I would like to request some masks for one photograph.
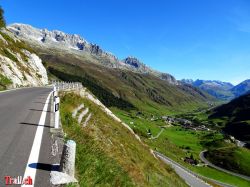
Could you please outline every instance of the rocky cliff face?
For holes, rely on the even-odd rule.
[[[165,80],[170,83],[175,85],[179,85],[182,83],[178,81],[177,81],[174,76],[171,75],[166,73],[160,73],[159,75],[162,80]]]
[[[121,61],[125,66],[134,71],[136,71],[142,73],[151,73],[155,71],[153,70],[152,69],[141,62],[135,57],[130,56]]]
[[[46,70],[42,63],[42,60],[28,47],[21,41],[12,34],[12,33],[5,29],[1,29],[0,34],[0,89],[13,88],[24,86],[40,86],[48,84],[48,79]]]
[[[78,55],[85,58],[92,59],[88,61],[96,62],[106,67],[113,68],[124,69],[135,72],[145,74],[149,73],[154,75],[162,79],[167,81],[168,83],[177,85],[179,82],[175,80],[173,76],[166,73],[162,73],[154,70],[144,64],[134,57],[128,57],[124,60],[120,60],[115,56],[110,53],[105,51],[99,46],[95,44],[90,43],[80,36],[75,34],[71,35],[57,30],[51,31],[46,30],[48,29],[38,29],[33,27],[29,25],[21,24],[13,24],[9,26],[8,25],[8,29],[19,38],[27,42],[32,45],[38,45],[44,48],[51,49],[55,49],[60,50],[65,53],[66,52],[71,54]]]
[[[61,31],[56,30],[50,31],[46,29],[38,29],[26,24],[12,24],[7,28],[17,36],[25,40],[36,42],[38,44],[49,47],[56,48],[64,50],[68,50],[73,52],[80,51],[90,53],[99,56],[107,57],[115,61],[119,61],[118,60],[115,56],[110,53],[103,51],[98,45],[87,42],[86,40],[79,35],[75,34],[71,35],[72,34],[67,34]]]
[[[168,83],[176,85],[180,84],[172,75],[165,73],[159,72],[147,66],[141,62],[135,57],[130,56],[130,57],[125,58],[122,62],[123,63],[127,66],[134,71],[141,73],[148,74],[146,73],[152,74],[158,77],[163,80],[167,81]]]

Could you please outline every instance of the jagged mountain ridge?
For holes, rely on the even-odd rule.
[[[200,80],[198,79],[194,81],[195,80],[189,79],[182,79],[181,82],[194,86],[201,89],[201,90],[205,91],[218,99],[223,100],[231,100],[236,97],[238,97],[246,93],[246,92],[250,90],[250,80],[246,80],[239,84],[235,86],[228,82],[224,82],[216,80]]]
[[[90,55],[89,58],[97,58],[96,63],[106,66],[106,67],[123,69],[140,73],[146,74],[148,73],[167,81],[168,83],[178,85],[179,83],[173,76],[167,73],[158,72],[147,66],[134,57],[128,57],[124,60],[120,60],[114,55],[110,53],[103,50],[99,45],[90,43],[83,38],[79,35],[75,34],[71,35],[72,34],[67,34],[61,31],[56,30],[50,31],[46,29],[38,29],[33,27],[29,25],[14,23],[16,24],[9,25],[8,29],[21,39],[25,40],[27,42],[32,45],[39,45],[48,48],[59,50],[77,55]]]
[[[18,24],[16,23],[9,26],[8,27],[9,30],[19,37],[25,39],[36,41],[42,45],[47,46],[58,48],[62,48],[64,50],[66,49],[74,51],[75,50],[84,51],[93,54],[102,56],[106,56],[115,61],[118,60],[115,56],[102,50],[98,45],[87,42],[86,40],[79,35],[75,34],[71,35],[72,34],[67,34],[61,31],[56,30],[50,31],[46,29],[39,29],[35,28],[30,25],[22,24]]]

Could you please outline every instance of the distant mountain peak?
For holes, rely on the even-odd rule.
[[[15,23],[8,26],[8,29],[16,35],[22,39],[27,40],[25,41],[31,42],[48,47],[53,48],[75,52],[77,51],[81,52],[85,52],[99,56],[100,56],[106,57],[113,60],[114,61],[118,61],[118,60],[112,53],[102,50],[100,46],[96,44],[90,43],[78,34],[67,34],[62,31],[56,30],[48,31],[50,30],[44,29],[38,29],[26,24]]]
[[[122,61],[122,62],[131,66],[135,68],[139,68],[143,66],[147,66],[138,60],[140,59],[136,59],[138,58],[131,56],[129,56]]]
[[[191,84],[192,85],[194,81],[193,79],[183,79],[180,81],[187,84]]]
[[[250,90],[250,79],[246,80],[239,84],[235,86],[232,84],[228,82],[225,82],[217,80],[202,80],[198,79],[194,81],[191,79],[182,79],[181,82],[188,84],[190,84],[203,90],[204,91],[208,92],[211,95],[219,99],[226,100],[230,100],[234,98],[244,94]]]
[[[236,97],[240,96],[250,91],[250,79],[248,79],[244,81],[233,87],[231,90],[235,96]]]

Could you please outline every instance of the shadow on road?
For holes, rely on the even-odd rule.
[[[29,164],[30,169],[31,168],[43,170],[48,171],[59,171],[60,166],[59,164],[51,165],[53,164],[38,163],[33,163]]]
[[[20,124],[26,125],[37,126],[43,126],[49,128],[53,128],[49,125],[42,125],[31,123],[21,122]]]
[[[33,111],[37,111],[41,112],[39,111],[46,112],[50,113],[52,111],[46,111],[38,109],[30,109],[29,110]]]

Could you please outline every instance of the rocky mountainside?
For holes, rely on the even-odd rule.
[[[50,31],[46,29],[38,29],[26,24],[13,24],[9,26],[8,25],[8,29],[20,38],[34,42],[45,47],[62,49],[63,50],[68,50],[72,52],[76,52],[80,51],[89,53],[100,56],[107,57],[114,61],[118,61],[116,57],[113,55],[102,50],[98,45],[87,42],[85,39],[80,36],[76,34],[71,35],[57,30]]]
[[[83,57],[88,59],[88,60],[97,64],[100,64],[106,67],[122,69],[132,71],[139,73],[148,73],[167,81],[168,83],[177,85],[178,83],[173,76],[166,73],[162,73],[154,70],[144,64],[134,57],[128,57],[124,60],[120,60],[112,54],[103,50],[99,45],[90,43],[80,36],[75,34],[71,35],[72,34],[67,34],[61,31],[54,30],[50,31],[46,29],[38,29],[26,24],[13,24],[9,26],[8,25],[8,29],[18,37],[24,40],[33,46],[41,46],[45,48],[77,55],[81,58]]]
[[[18,87],[27,86],[37,86],[44,85],[48,84],[48,79],[46,70],[42,63],[42,60],[24,43],[16,37],[10,32],[7,29],[3,28],[0,31],[0,85],[0,89],[14,88]]]
[[[161,78],[159,79],[165,80],[169,83],[176,85],[181,84],[171,75],[166,73],[162,73],[154,70],[147,66],[141,62],[135,57],[131,57],[131,56],[123,60],[122,59],[122,64],[123,63],[130,66],[130,69],[134,70],[134,71],[146,74],[150,74],[155,75],[155,76]]]
[[[167,112],[192,110],[198,107],[205,107],[212,99],[209,95],[192,86],[180,84],[174,77],[166,73],[162,73],[154,70],[144,64],[135,57],[129,57],[123,60],[119,60],[109,53],[103,51],[99,46],[95,48],[99,50],[91,50],[97,45],[89,43],[78,35],[69,35],[59,31],[50,31],[43,29],[37,29],[28,25],[18,24],[14,24],[7,28],[17,37],[25,41],[28,45],[32,47],[43,61],[48,72],[48,76],[52,79],[56,78],[65,81],[74,81],[81,82],[86,87],[99,99],[108,107],[113,107],[125,110],[145,111],[147,113],[165,114]],[[79,48],[80,43],[82,47]]]
[[[184,79],[180,81],[182,82],[194,86],[201,89],[201,90],[205,91],[218,99],[223,100],[231,100],[236,97],[238,97],[244,94],[248,91],[250,90],[250,80],[243,81],[243,82],[235,86],[228,82],[225,82],[213,80],[200,80],[198,79],[194,81],[191,79]]]

